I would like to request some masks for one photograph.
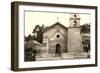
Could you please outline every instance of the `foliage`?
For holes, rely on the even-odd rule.
[[[90,33],[90,24],[86,23],[87,24],[81,25],[81,33]]]
[[[33,37],[30,33],[27,37],[25,35],[25,40],[28,41],[36,39],[35,38],[34,34]]]
[[[41,26],[37,24],[33,30],[32,34],[33,32],[33,36],[29,34],[29,36],[25,37],[25,39],[26,41],[35,40],[42,44],[43,38],[43,32],[49,27],[47,26],[48,27],[44,26],[44,24]]]

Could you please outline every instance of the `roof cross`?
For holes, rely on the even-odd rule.
[[[59,17],[57,17],[57,23],[59,21]]]

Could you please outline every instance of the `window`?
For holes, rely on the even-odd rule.
[[[77,21],[74,21],[74,27],[77,27]]]
[[[74,23],[77,23],[77,21],[74,21]]]
[[[76,18],[76,14],[74,14],[75,19]]]
[[[60,38],[60,35],[55,36],[58,38]]]

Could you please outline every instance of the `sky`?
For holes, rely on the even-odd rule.
[[[59,22],[64,25],[64,26],[69,27],[69,22],[70,24],[69,19],[71,14],[69,13],[63,13],[49,12],[39,12],[25,11],[25,21],[24,19],[25,25],[25,36],[28,36],[30,33],[32,36],[32,32],[35,26],[35,25],[39,24],[37,25],[43,25],[44,24],[46,26],[50,26],[57,22]],[[80,25],[82,25],[86,23],[91,23],[91,15],[89,14],[79,14],[80,20]]]

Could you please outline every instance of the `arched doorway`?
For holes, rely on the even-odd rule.
[[[55,53],[56,56],[61,56],[61,48],[60,44],[56,44],[56,48]]]

